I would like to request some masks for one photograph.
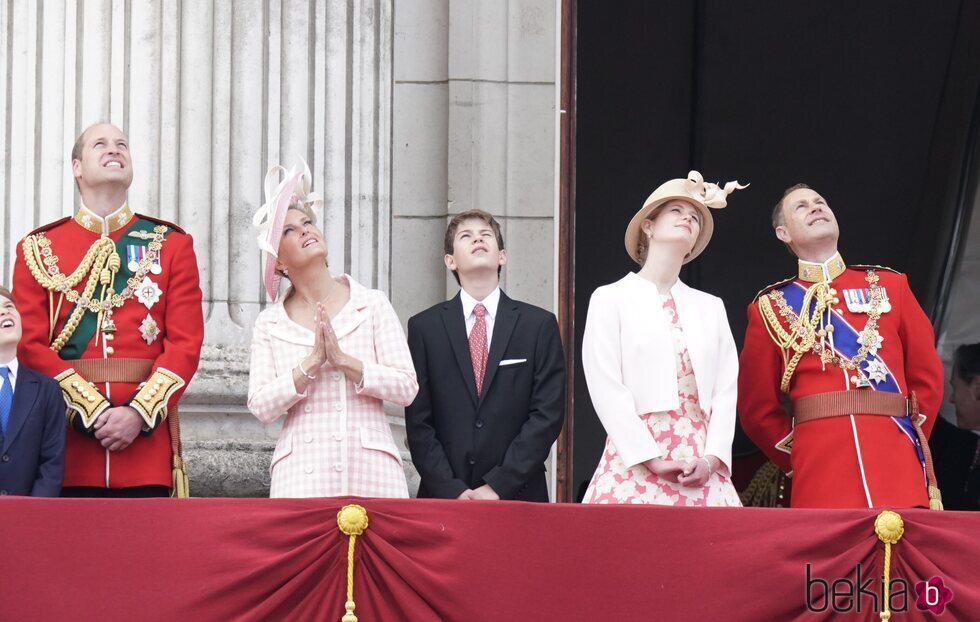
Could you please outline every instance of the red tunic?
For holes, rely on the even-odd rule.
[[[146,433],[139,435],[125,450],[110,452],[102,447],[98,440],[69,426],[66,447],[64,485],[118,488],[145,485],[171,485],[172,450],[165,414],[176,405],[197,367],[203,336],[202,293],[199,284],[199,272],[191,237],[174,225],[134,214],[125,206],[106,219],[109,238],[116,242],[141,218],[146,226],[166,225],[167,231],[159,253],[159,268],[146,275],[163,292],[149,308],[135,296],[127,300],[111,314],[117,329],[108,342],[97,331],[77,348],[67,348],[58,353],[51,350],[50,325],[51,301],[57,309],[60,294],[43,288],[25,262],[23,242],[18,245],[13,280],[13,296],[23,320],[23,333],[17,356],[26,365],[54,377],[73,369],[71,359],[142,359],[151,361],[150,386],[165,373],[172,388],[154,395],[161,397],[156,409],[143,407]],[[62,274],[72,274],[94,242],[100,239],[104,221],[83,208],[74,219],[63,219],[36,231],[45,235]],[[111,406],[132,405],[143,383],[101,382],[95,387]],[[54,337],[62,330],[73,304],[63,300],[54,323]],[[146,244],[146,238],[131,237],[124,241],[136,247]],[[147,337],[154,337],[147,329],[155,323],[158,333],[148,344]],[[70,388],[62,381],[67,402]],[[122,254],[121,262],[125,266],[130,258]],[[74,288],[81,293],[85,279]]]
[[[763,315],[755,302],[748,307],[748,325],[740,362],[738,409],[742,426],[751,439],[784,471],[793,473],[792,507],[929,507],[924,472],[912,443],[892,418],[874,415],[829,418],[806,422],[792,428],[790,416],[781,404],[780,383],[784,371],[781,350],[769,335]],[[880,267],[876,272],[892,307],[880,317],[877,330],[884,340],[878,353],[890,370],[903,396],[915,391],[921,411],[927,418],[921,427],[928,436],[942,402],[944,369],[935,349],[933,327],[913,295],[904,275]],[[832,364],[822,365],[819,356],[811,352],[803,355],[790,382],[789,400],[825,392],[847,390],[868,391],[872,388],[856,388],[847,380],[851,374]],[[845,303],[844,289],[866,290],[868,269],[847,268],[829,282],[840,302],[832,305],[855,330],[862,331],[868,319],[867,313],[850,311]],[[776,446],[793,431],[791,454]],[[805,287],[813,284],[797,279]]]

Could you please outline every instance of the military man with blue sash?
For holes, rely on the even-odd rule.
[[[792,507],[941,507],[926,440],[938,414],[943,392],[943,368],[935,348],[932,325],[911,292],[905,275],[880,266],[847,266],[837,250],[839,231],[837,220],[823,196],[802,183],[787,190],[773,212],[775,234],[798,258],[798,276],[765,288],[748,307],[748,326],[740,362],[738,410],[743,429],[777,466],[792,476]],[[788,398],[790,412],[783,406]]]

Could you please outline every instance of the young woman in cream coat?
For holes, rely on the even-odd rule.
[[[643,503],[680,506],[741,506],[731,480],[731,447],[736,416],[737,353],[722,300],[686,285],[678,279],[680,268],[703,251],[714,228],[709,208],[725,208],[727,194],[742,186],[730,181],[724,188],[705,182],[699,172],[691,171],[687,179],[673,179],[658,187],[632,219],[625,236],[626,250],[642,269],[595,291],[591,299],[583,341],[583,363],[590,397],[608,436],[604,451],[584,499],[585,503]]]

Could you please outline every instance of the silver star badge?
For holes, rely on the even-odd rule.
[[[883,338],[877,330],[873,330],[863,329],[859,335],[859,340],[861,344],[868,346],[868,350],[872,356],[876,356],[878,351],[882,346],[883,342]]]
[[[149,309],[159,300],[163,292],[156,283],[151,280],[148,276],[144,276],[142,281],[137,288],[135,294],[139,302]]]
[[[879,360],[870,360],[866,362],[866,366],[864,370],[868,378],[875,383],[880,383],[886,380],[888,372],[884,364]]]
[[[153,343],[159,335],[159,327],[155,320],[148,314],[141,323],[140,330],[141,335],[148,345]]]

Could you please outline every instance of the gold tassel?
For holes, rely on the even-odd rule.
[[[891,545],[896,544],[902,537],[904,533],[904,522],[899,514],[889,510],[885,510],[879,513],[875,520],[874,526],[876,535],[884,543],[883,586],[883,603],[880,617],[881,621],[888,621],[892,615],[889,609],[890,565],[891,561]]]
[[[938,487],[932,485],[928,486],[929,506],[931,510],[945,510],[942,501],[941,493]]]
[[[174,455],[173,460],[171,496],[173,498],[189,498],[189,481],[185,471],[183,461],[180,456]]]
[[[773,462],[769,461],[759,468],[748,485],[739,495],[743,505],[747,507],[782,507],[784,490],[785,485],[784,476],[780,470]]]
[[[356,538],[368,528],[369,522],[367,512],[362,506],[352,504],[343,507],[338,513],[337,518],[338,527],[341,532],[349,536],[349,541],[347,559],[347,599],[345,603],[345,612],[341,622],[359,622],[354,612],[355,604],[353,597],[354,579],[354,555]]]

